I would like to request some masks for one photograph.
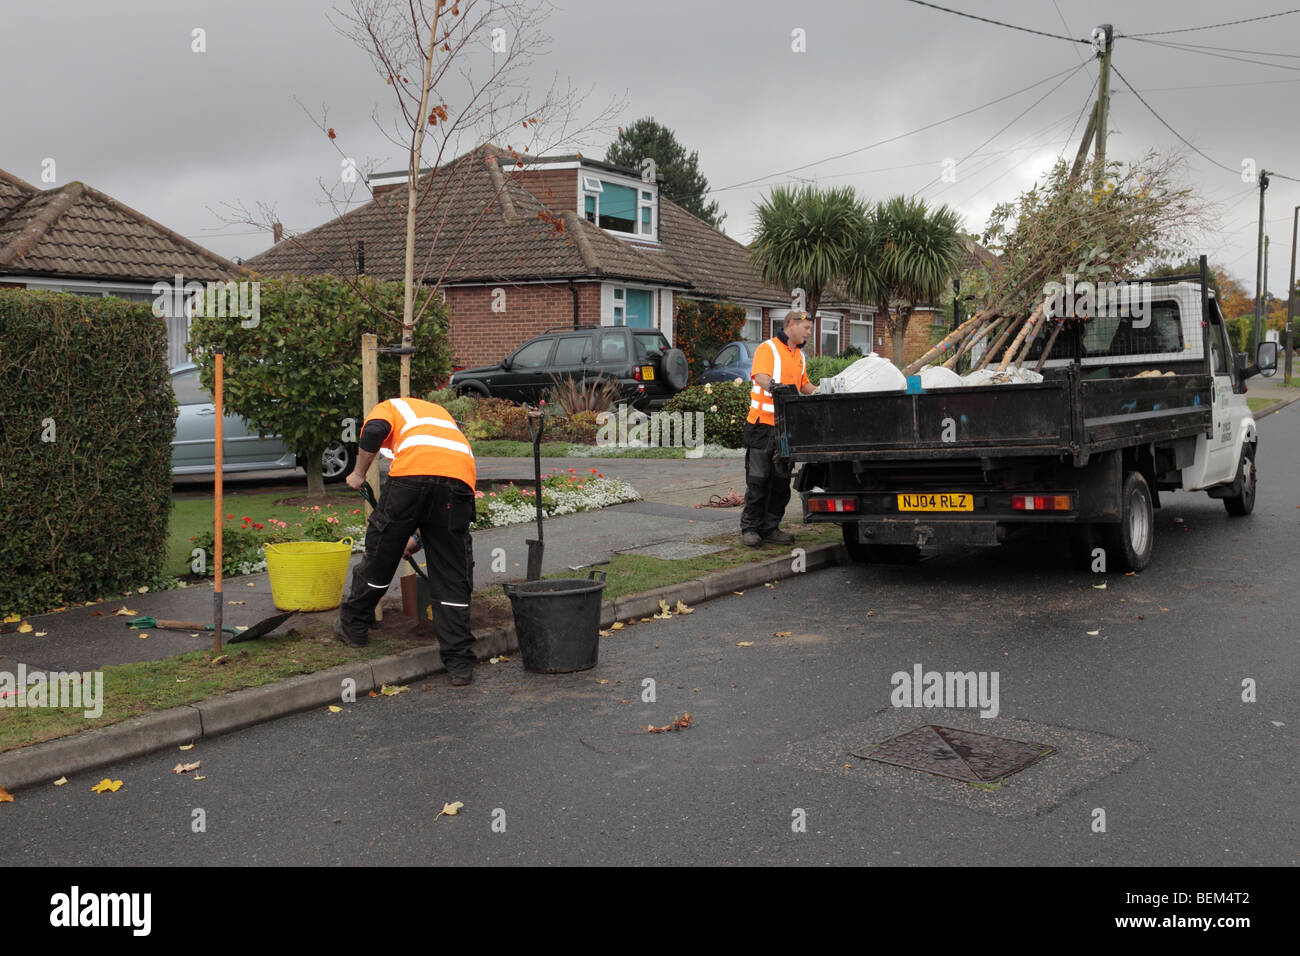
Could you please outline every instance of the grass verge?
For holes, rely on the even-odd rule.
[[[416,642],[384,636],[382,628],[372,631],[369,646],[353,650],[335,640],[327,623],[313,623],[303,628],[236,645],[217,663],[209,650],[156,660],[104,667],[104,700],[102,716],[87,720],[81,708],[13,708],[0,723],[0,752],[113,724],[142,714],[188,704],[240,689],[258,686],[362,659],[377,658],[419,646]],[[687,559],[668,560],[633,554],[619,554],[598,569],[607,572],[604,600],[684,582],[708,573],[789,554],[792,548],[840,541],[840,530],[834,523],[794,527],[794,546],[747,548],[739,543],[739,531],[702,539],[700,543],[722,545],[722,551]],[[499,585],[474,592],[473,600],[478,620],[510,621],[510,603]],[[575,577],[584,572],[564,571],[547,577]]]

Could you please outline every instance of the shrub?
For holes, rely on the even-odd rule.
[[[596,440],[598,411],[578,411],[569,417],[554,416],[548,419],[545,426],[544,441],[553,441],[587,445],[594,444]]]
[[[472,440],[479,439],[500,439],[524,441],[530,441],[527,409],[505,399],[491,398],[474,399],[473,419],[468,428],[475,433],[465,432],[466,436]]]
[[[730,303],[702,302],[679,298],[674,327],[675,344],[685,355],[688,362],[690,379],[697,379],[703,371],[703,362],[713,357],[724,345],[739,338],[746,316],[744,307]]]
[[[839,358],[843,359],[846,358],[857,359],[863,357],[862,348],[856,345],[852,345],[841,351]]]
[[[444,408],[455,422],[462,427],[462,432],[467,423],[473,421],[475,416],[475,403],[477,399],[471,396],[457,396],[451,389],[443,388],[429,393],[426,397],[427,401],[440,405]]]
[[[704,412],[704,442],[721,445],[730,448],[740,448],[744,428],[750,408],[751,384],[741,379],[739,384],[735,382],[714,383],[692,386],[678,393],[664,405],[664,411],[689,413]]]
[[[619,397],[620,389],[616,382],[606,379],[594,380],[584,383],[572,378],[558,379],[552,378],[553,384],[546,392],[545,401],[548,408],[559,412],[569,418],[576,413],[588,411],[596,413],[608,410]]]
[[[822,378],[833,376],[842,371],[855,362],[857,358],[845,358],[826,356],[808,356],[807,361],[807,374],[811,383],[818,384]]]
[[[168,373],[166,324],[146,304],[35,291],[0,289],[0,520],[0,611],[35,613],[58,605],[88,600],[147,584],[159,576],[165,555],[171,492],[171,450],[176,410]]]

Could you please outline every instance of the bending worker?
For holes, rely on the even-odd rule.
[[[812,333],[813,323],[804,311],[790,311],[785,315],[783,331],[759,345],[754,355],[751,374],[752,384],[750,409],[742,441],[745,448],[746,492],[741,521],[742,540],[745,545],[755,547],[764,542],[785,545],[793,543],[793,535],[780,530],[779,525],[790,499],[790,471],[787,463],[776,456],[774,409],[771,389],[776,385],[795,385],[802,394],[812,394],[816,389],[808,380],[803,346]]]
[[[382,599],[404,554],[417,550],[411,533],[419,528],[427,562],[437,638],[453,686],[469,685],[476,660],[469,623],[473,570],[472,542],[469,528],[475,516],[475,460],[468,442],[443,406],[412,398],[395,398],[379,403],[368,415],[359,438],[358,460],[346,483],[359,491],[377,452],[393,456],[388,478],[367,530],[364,557],[355,570],[349,595],[333,628],[337,637],[354,648],[366,645],[375,607]]]

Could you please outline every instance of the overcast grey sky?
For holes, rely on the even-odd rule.
[[[826,184],[850,184],[869,200],[917,190],[941,176],[945,158],[959,159],[1011,124],[956,170],[956,182],[937,181],[920,195],[955,205],[969,230],[982,230],[990,208],[1027,188],[1062,150],[1073,156],[1097,68],[1089,47],[966,19],[901,0],[718,1],[559,0],[545,26],[553,41],[531,70],[541,88],[556,74],[595,90],[592,105],[625,96],[618,123],[652,115],[695,151],[726,216],[725,231],[744,242],[750,237],[754,203],[775,183],[798,177]],[[273,203],[286,227],[297,232],[333,217],[317,180],[338,181],[339,155],[297,103],[327,107],[351,154],[391,169],[405,165],[400,153],[373,128],[372,109],[392,113],[387,91],[363,53],[330,26],[322,0],[134,0],[25,3],[5,0],[0,46],[0,77],[8,105],[0,128],[0,167],[40,186],[43,159],[55,159],[58,184],[80,179],[224,255],[246,257],[267,248],[270,236],[222,220],[226,203]],[[1300,125],[1295,120],[1300,67],[1300,13],[1258,22],[1146,39],[1216,48],[1192,51],[1124,37],[1116,39],[1114,63],[1171,126],[1217,162],[1238,171],[1244,158],[1300,180]],[[1102,22],[1127,35],[1194,27],[1287,10],[1286,0],[1226,4],[1207,0],[1007,0],[946,0],[943,6],[1080,39]],[[1215,224],[1198,245],[1254,292],[1257,187],[1189,152],[1187,178],[1216,207]],[[1108,154],[1121,159],[1185,147],[1115,78]],[[1293,208],[1300,203],[1300,183],[1275,178],[1267,193],[1271,290],[1285,294]],[[1056,79],[958,119],[871,149],[867,146],[985,104],[1087,60],[1058,87]],[[602,157],[613,129],[587,142],[585,154]],[[206,30],[206,53],[190,51],[194,28]],[[791,50],[795,29],[805,31],[806,53]],[[794,175],[771,175],[814,162]]]

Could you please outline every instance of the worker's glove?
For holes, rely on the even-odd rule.
[[[403,557],[409,557],[422,549],[422,542],[418,533],[412,535],[408,541],[403,553]]]

